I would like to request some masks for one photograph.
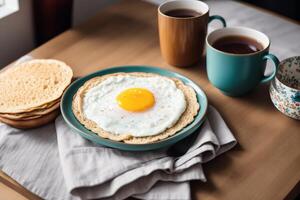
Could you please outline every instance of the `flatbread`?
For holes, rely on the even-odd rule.
[[[19,113],[14,113],[16,114],[10,113],[0,113],[0,117],[8,119],[17,120],[22,120],[35,119],[43,116],[44,115],[49,113],[53,111],[58,108],[59,108],[60,104],[60,98],[58,102],[57,100],[52,106],[48,108],[38,109],[29,112]]]
[[[13,120],[0,117],[0,121],[13,127],[21,129],[25,129],[34,128],[47,124],[51,122],[57,117],[59,113],[59,109],[57,109],[41,117],[35,119],[27,120]]]
[[[94,122],[90,120],[85,117],[82,109],[83,99],[88,90],[94,87],[106,79],[112,76],[123,75],[128,75],[140,77],[144,77],[161,76],[156,74],[148,73],[132,72],[134,73],[117,73],[93,78],[88,81],[81,87],[79,89],[73,98],[72,107],[74,114],[80,123],[81,123],[88,129],[99,135],[101,137],[117,141],[122,141],[126,143],[135,144],[143,144],[152,143],[157,141],[162,140],[175,134],[182,129],[192,122],[197,114],[199,109],[199,104],[198,104],[195,91],[191,87],[186,85],[180,80],[175,78],[171,78],[175,83],[178,89],[180,89],[184,94],[187,104],[186,109],[177,122],[174,126],[159,134],[153,136],[141,137],[135,137],[131,135],[127,134],[122,134],[118,135],[105,131]]]
[[[50,108],[60,98],[66,88],[71,82],[73,74],[71,68],[61,61],[49,59],[37,59],[19,64],[6,70],[0,74],[0,113],[17,113],[28,112],[39,109]]]

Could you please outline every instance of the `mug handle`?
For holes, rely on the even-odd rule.
[[[226,27],[227,26],[226,23],[225,19],[221,16],[217,15],[213,15],[209,17],[208,23],[212,22],[214,20],[218,20],[222,23],[223,27]]]
[[[292,100],[296,102],[300,102],[300,92],[296,92],[296,94],[292,96]]]
[[[268,54],[264,56],[263,59],[264,60],[271,60],[273,64],[273,69],[274,69],[272,74],[268,76],[265,76],[261,81],[261,83],[266,83],[272,80],[275,76],[280,62],[278,58],[274,55],[272,54]]]

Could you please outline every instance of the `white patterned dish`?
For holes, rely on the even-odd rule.
[[[295,119],[300,120],[300,56],[296,56],[294,57],[288,58],[282,61],[279,66],[278,71],[274,80],[272,80],[270,87],[270,96],[273,103],[277,109],[286,115]]]

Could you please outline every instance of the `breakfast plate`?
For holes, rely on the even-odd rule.
[[[192,81],[186,77],[180,74],[174,72],[159,68],[146,66],[119,66],[98,71],[81,78],[73,82],[68,88],[65,92],[62,98],[61,103],[61,112],[63,117],[66,122],[75,132],[79,134],[83,137],[97,144],[118,149],[122,150],[131,151],[144,151],[158,149],[167,147],[185,138],[190,135],[199,128],[204,121],[208,105],[207,98],[203,90],[196,84]],[[162,140],[156,142],[144,144],[130,144],[126,143],[103,138],[99,136],[93,132],[89,130],[77,120],[72,109],[73,98],[76,93],[80,87],[84,85],[84,83],[91,79],[95,77],[111,74],[118,73],[130,73],[135,72],[151,73],[156,74],[167,77],[180,79],[184,84],[189,86],[193,88],[196,94],[197,101],[200,106],[200,108],[197,114],[192,122],[184,128],[179,131],[174,135]]]

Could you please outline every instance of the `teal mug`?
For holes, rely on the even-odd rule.
[[[275,76],[279,63],[278,58],[272,54],[269,53],[270,41],[268,37],[265,34],[253,29],[244,27],[232,27],[215,30],[206,37],[207,52],[206,59],[208,79],[217,88],[226,95],[231,96],[239,96],[245,94],[255,88],[259,84],[271,81]],[[246,54],[237,54],[220,51],[213,46],[214,42],[220,39],[229,36],[239,36],[249,38],[261,44],[262,48],[258,51]],[[266,61],[271,59],[274,68],[272,74],[265,76],[264,74],[266,67]]]

